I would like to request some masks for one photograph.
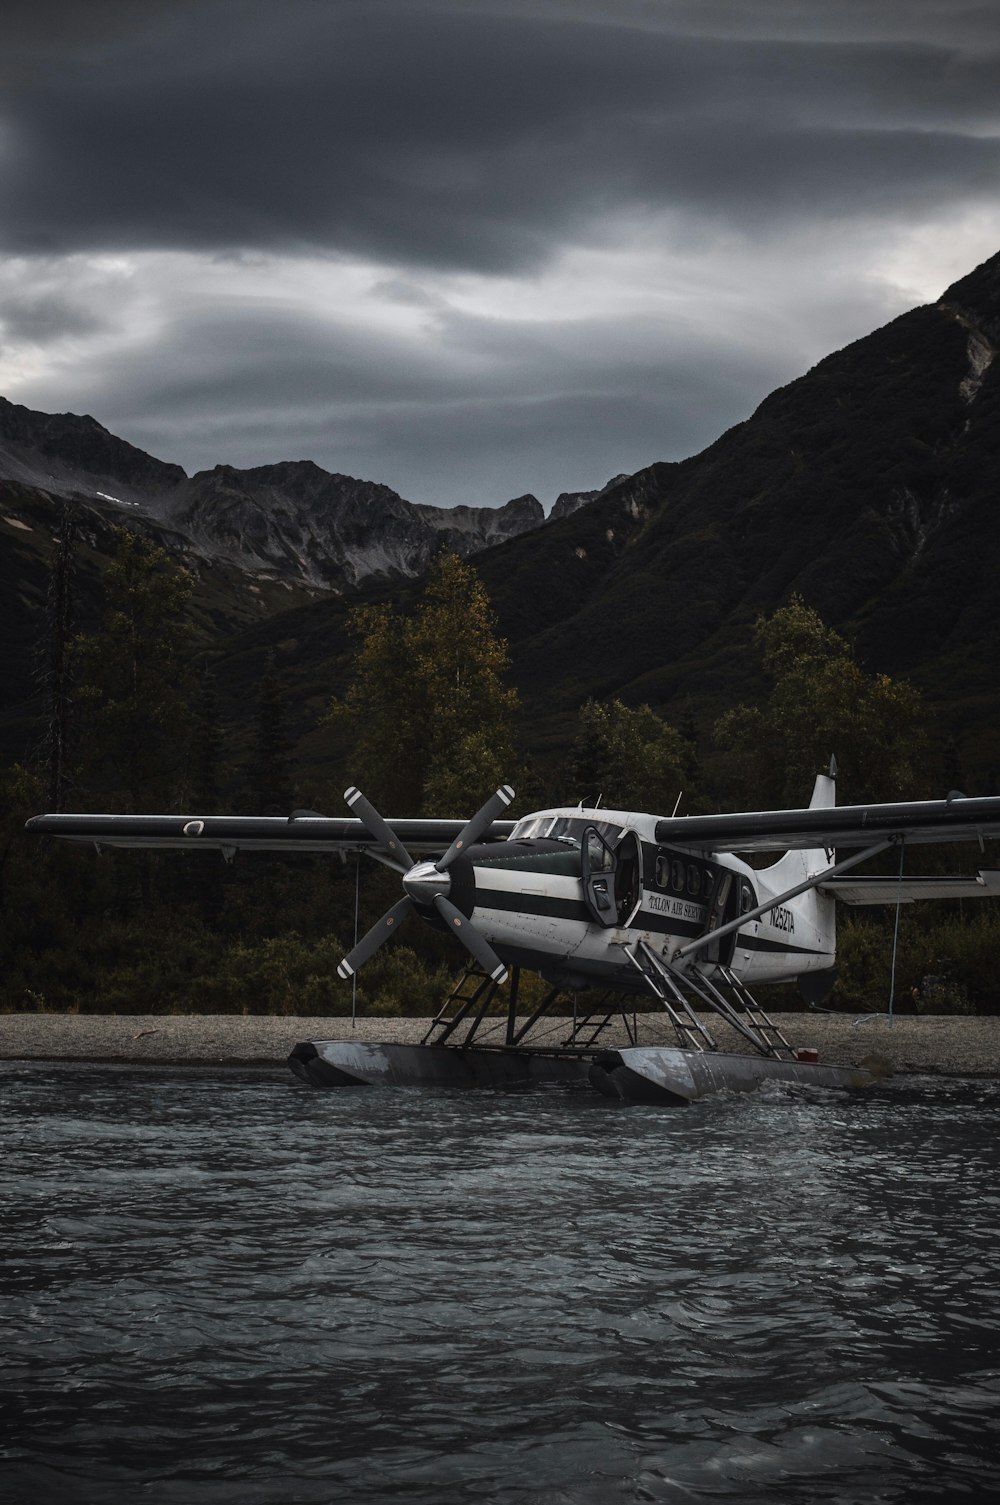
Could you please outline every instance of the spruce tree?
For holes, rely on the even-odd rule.
[[[170,561],[166,551],[140,535],[119,528],[116,554],[103,576],[104,606],[97,630],[74,639],[72,656],[81,731],[78,740],[82,783],[89,787],[89,797],[126,811],[170,809],[182,796],[191,721],[190,687],[183,668],[190,632],[187,610],[191,594],[190,578]]]
[[[75,525],[68,505],[63,505],[56,548],[49,579],[45,616],[47,629],[41,678],[45,693],[46,717],[42,743],[47,775],[47,807],[52,812],[62,811],[69,781],[71,705],[72,683],[72,644],[74,619]]]
[[[289,815],[295,802],[290,769],[292,746],[288,730],[286,706],[283,700],[273,651],[267,651],[258,690],[258,700],[255,717],[252,754],[247,776],[251,813],[262,815]]]
[[[836,755],[844,801],[894,800],[911,798],[923,792],[923,760],[926,742],[922,699],[913,687],[882,674],[867,674],[857,663],[848,643],[797,595],[770,617],[758,619],[754,634],[772,687],[763,706],[736,705],[715,724],[715,740],[728,753],[734,795],[752,808],[798,806],[809,798],[815,774],[828,766],[831,753]]]
[[[389,814],[470,815],[500,783],[516,780],[514,726],[518,708],[517,692],[504,683],[510,665],[505,642],[499,638],[486,589],[473,567],[453,554],[445,552],[434,562],[414,611],[406,617],[389,607],[361,608],[351,614],[350,627],[357,641],[353,677],[345,699],[332,705],[328,716],[346,729],[354,745],[347,776]]]

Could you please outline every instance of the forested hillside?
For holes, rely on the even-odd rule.
[[[749,646],[753,621],[797,592],[854,645],[866,667],[909,677],[925,692],[934,714],[938,764],[957,759],[968,783],[986,790],[1000,767],[1000,715],[993,668],[1000,653],[1000,614],[995,587],[1000,536],[996,523],[1000,423],[1000,254],[947,290],[938,303],[917,309],[823,361],[805,376],[774,393],[751,416],[698,456],[621,478],[577,510],[477,555],[477,562],[510,649],[513,679],[525,704],[521,740],[531,757],[560,759],[569,745],[569,714],[589,695],[650,703],[661,715],[692,722],[700,735],[723,709],[759,689],[759,669]],[[331,750],[312,731],[323,696],[345,692],[348,661],[344,622],[353,598],[306,592],[300,579],[248,578],[220,560],[209,564],[178,548],[174,556],[193,570],[196,646],[220,668],[223,719],[242,724],[266,653],[273,653],[305,763],[319,774],[330,768]],[[33,491],[28,529],[3,522],[5,656],[1,730],[8,757],[27,749],[39,703],[31,697],[29,652],[45,632],[41,611],[59,504]],[[84,585],[109,553],[110,522],[90,500],[80,514]],[[362,598],[411,600],[412,590],[397,578],[374,578]],[[28,506],[28,493],[7,482],[8,507]],[[82,620],[93,614],[93,591],[81,591]]]
[[[44,808],[287,811],[296,805],[335,811],[348,781],[406,804],[387,813],[466,814],[500,777],[517,784],[521,810],[616,789],[622,802],[664,809],[682,788],[688,810],[804,801],[813,772],[837,753],[846,799],[995,791],[1000,760],[997,483],[1000,430],[1000,255],[923,307],[825,360],[696,457],[620,479],[573,512],[478,555],[471,576],[456,559],[447,600],[430,628],[428,582],[382,579],[351,595],[290,594],[288,581],[253,582],[231,566],[197,564],[134,520],[6,482],[3,531],[5,804],[2,882],[5,1005],[341,1009],[333,967],[353,933],[354,873],[334,863],[214,866],[56,850],[21,836],[24,818]],[[913,920],[904,964],[917,975],[945,958],[962,972],[955,997],[974,1007],[996,1007],[994,919],[985,913]],[[431,934],[383,957],[361,989],[371,1007],[424,1004],[453,961]],[[848,931],[843,1006],[874,1003],[867,990],[879,967],[850,965],[881,933],[863,922]],[[477,698],[453,694],[484,632],[496,684]],[[385,909],[389,880],[375,873],[360,885],[361,925]],[[795,628],[797,679],[779,684],[773,636]]]
[[[379,868],[330,858],[280,859],[250,853],[229,864],[213,853],[92,852],[27,835],[23,822],[42,808],[284,815],[305,804],[336,811],[339,790],[359,767],[366,791],[387,813],[468,814],[501,779],[512,778],[521,792],[515,812],[600,795],[606,808],[672,809],[682,792],[686,810],[795,802],[836,744],[850,794],[893,799],[919,793],[926,781],[924,705],[910,686],[862,671],[846,642],[798,597],[755,626],[754,639],[768,691],[759,704],[733,706],[701,740],[718,755],[708,770],[692,728],[669,725],[646,704],[632,709],[618,699],[586,698],[571,719],[571,746],[557,768],[542,769],[517,747],[520,705],[486,592],[473,569],[453,555],[442,555],[411,610],[358,605],[346,621],[350,647],[349,692],[320,706],[313,734],[330,736],[335,777],[321,786],[301,758],[272,654],[264,659],[241,743],[220,720],[217,672],[188,663],[190,581],[159,551],[126,531],[104,579],[104,600],[93,631],[60,641],[47,673],[45,738],[32,761],[4,774],[0,879],[0,1005],[15,1008],[343,1013],[356,1004],[373,1011],[428,1013],[441,1001],[459,964],[448,937],[420,925],[363,971],[358,995],[335,976],[338,959],[395,897],[398,879]],[[944,971],[953,1008],[990,1011],[1000,1003],[993,962],[1000,921],[991,908],[980,912],[921,914],[903,928],[901,964],[915,978]],[[842,1007],[880,1007],[885,996],[889,933],[875,920],[845,926]]]
[[[798,592],[834,627],[852,640],[867,667],[909,677],[924,690],[935,713],[939,749],[955,741],[969,779],[984,791],[1000,766],[1000,698],[996,693],[996,663],[1000,660],[999,531],[1000,414],[1000,254],[949,289],[937,304],[917,309],[823,361],[804,377],[769,396],[754,415],[690,461],[643,470],[562,523],[484,556],[481,569],[512,647],[514,673],[537,737],[559,746],[562,716],[584,694],[616,694],[673,713],[685,706],[700,724],[757,687],[749,635],[755,618]]]

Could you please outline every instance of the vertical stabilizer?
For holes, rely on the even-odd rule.
[[[828,867],[834,859],[828,848],[820,847],[815,849],[789,851],[766,871],[772,886],[776,889],[791,887],[797,882]],[[814,787],[808,808],[812,810],[817,809],[833,808],[836,804],[836,760],[831,758],[830,771],[816,775]]]
[[[835,899],[813,888],[795,901],[801,915],[803,928],[800,934],[803,938],[808,934],[807,945],[829,956],[828,966],[833,966],[836,945]],[[772,866],[761,871],[760,876],[775,893],[788,889],[828,868],[835,860],[834,851],[823,846],[813,849],[788,851]],[[817,774],[808,809],[833,808],[836,804],[836,760],[831,758],[828,772]]]
[[[830,769],[826,774],[820,773],[816,777],[813,791],[809,806],[810,809],[831,808],[836,805],[836,760],[831,758]]]

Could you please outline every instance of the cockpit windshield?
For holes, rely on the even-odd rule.
[[[586,829],[596,829],[610,846],[615,846],[622,835],[623,828],[609,822],[597,821],[591,818],[542,815],[527,817],[516,824],[508,839],[512,841],[543,839],[560,841],[580,849]]]

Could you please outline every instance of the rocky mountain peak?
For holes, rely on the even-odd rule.
[[[179,466],[166,465],[114,436],[90,416],[40,414],[0,399],[0,479],[55,495],[83,499],[92,510],[105,511],[113,522],[136,516],[190,567],[218,562],[249,574],[332,591],[354,586],[371,576],[412,577],[424,572],[435,552],[444,546],[466,556],[542,525],[544,511],[535,496],[524,495],[497,507],[441,508],[409,502],[387,485],[327,471],[311,460],[283,461],[245,469],[222,463],[189,478]]]
[[[136,503],[163,496],[187,482],[186,474],[180,466],[164,463],[114,435],[89,415],[39,413],[0,397],[0,475],[55,493],[107,494],[116,499]]]
[[[604,495],[622,482],[629,479],[628,474],[622,473],[613,477],[602,487],[595,490],[570,492],[561,493],[557,498],[550,513],[550,520],[557,520],[571,515],[588,503]]]

